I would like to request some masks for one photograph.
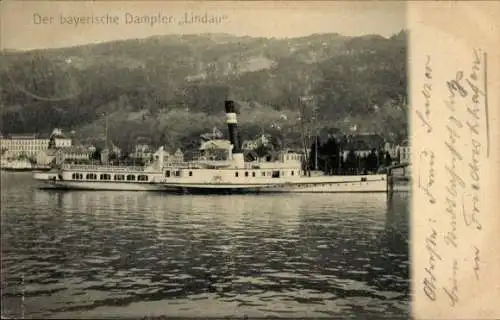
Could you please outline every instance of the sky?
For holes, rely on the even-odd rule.
[[[242,36],[275,37],[279,38],[305,36],[316,33],[338,33],[349,36],[376,34],[388,37],[406,28],[406,2],[388,1],[355,1],[345,2],[337,1],[303,2],[272,1],[260,2],[254,1],[236,2],[214,1],[207,2],[167,1],[20,1],[6,0],[0,3],[0,49],[26,50],[62,47],[132,38],[144,38],[155,35],[175,34],[224,33]],[[213,20],[209,23],[204,20],[185,24],[185,16],[190,20],[193,15]]]

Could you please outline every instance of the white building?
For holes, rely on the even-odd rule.
[[[263,145],[265,146],[269,144],[271,140],[270,136],[265,134],[261,134],[257,139],[253,140],[245,140],[242,144],[242,149],[245,150],[253,150],[260,146],[258,145]]]
[[[410,163],[411,161],[411,150],[410,146],[406,145],[402,145],[401,147],[400,145],[398,151],[399,155],[400,163],[404,164],[406,163]]]
[[[172,154],[165,153],[167,154],[164,157],[164,161],[168,163],[183,163],[184,161],[184,153],[179,149],[178,149]]]
[[[228,160],[231,156],[232,146],[229,140],[219,139],[213,139],[215,140],[210,140],[202,143],[199,149],[199,155],[200,159],[207,160]]]
[[[142,159],[149,160],[153,156],[154,152],[153,148],[150,145],[146,144],[139,144],[135,146],[134,151],[129,156],[130,158],[135,159]]]
[[[12,134],[8,136],[2,136],[0,139],[0,147],[4,158],[17,158],[21,156],[30,157],[34,158],[41,152],[49,149],[49,145],[52,136],[56,148],[57,147],[68,147],[72,145],[72,139],[64,137],[59,129],[55,129],[50,136],[42,136],[35,134]]]

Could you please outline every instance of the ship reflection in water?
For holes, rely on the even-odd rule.
[[[388,201],[386,194],[319,194],[311,195],[183,196],[141,192],[65,192],[37,190],[26,178],[7,176],[7,185],[2,185],[2,314],[11,317],[46,318],[134,317],[155,316],[233,316],[330,317],[409,318],[408,194],[396,194]]]

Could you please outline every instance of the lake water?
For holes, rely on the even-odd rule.
[[[245,317],[277,316],[281,317],[376,318],[386,317],[408,319],[410,307],[409,270],[409,194],[394,194],[390,200],[385,194],[247,195],[195,196],[140,192],[103,192],[38,190],[29,173],[11,173],[1,172],[2,262],[2,315],[18,318],[102,318],[106,317],[137,318],[162,316]]]

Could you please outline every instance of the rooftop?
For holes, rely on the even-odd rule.
[[[51,134],[43,133],[18,133],[2,134],[1,133],[0,138],[7,139],[29,140],[38,139],[50,139],[51,136],[55,136],[55,138],[62,139],[71,139],[65,136],[64,136],[60,130],[54,130]]]
[[[384,147],[385,139],[381,136],[377,134],[369,133],[363,133],[365,134],[360,134],[347,137],[347,141],[344,145],[344,149],[361,150],[365,150],[378,149]]]
[[[57,149],[65,153],[89,153],[93,152],[87,147],[81,146],[70,146],[66,147],[62,147]]]
[[[199,150],[205,150],[222,149],[226,150],[231,148],[231,144],[230,141],[226,140],[219,139],[215,140],[212,140],[205,142],[200,146]]]

